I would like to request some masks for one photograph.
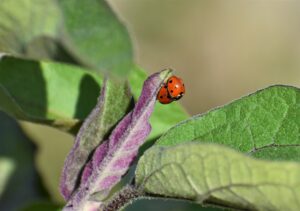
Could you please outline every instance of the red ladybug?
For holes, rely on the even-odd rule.
[[[176,76],[171,76],[167,81],[167,86],[168,92],[171,98],[175,100],[179,100],[185,93],[185,87],[182,79]]]
[[[158,93],[157,98],[158,101],[163,104],[168,104],[176,100],[178,100],[184,95],[185,91],[185,87],[182,79],[176,76],[171,76],[167,81],[161,88]]]
[[[169,95],[167,88],[167,86],[168,85],[164,84],[163,85],[159,91],[157,96],[157,100],[161,103],[164,104],[168,104],[174,101]]]

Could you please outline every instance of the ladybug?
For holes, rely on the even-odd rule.
[[[184,95],[185,91],[185,89],[184,84],[182,79],[176,76],[170,76],[172,77],[168,78],[167,82],[163,84],[163,85],[159,91],[157,96],[157,100],[161,103],[164,104],[168,104],[176,100],[178,100]]]
[[[167,85],[165,84],[163,84],[163,85],[159,91],[157,96],[157,100],[161,103],[164,104],[168,104],[174,101],[175,100],[171,98],[169,94],[167,89]]]
[[[167,86],[168,92],[171,98],[175,100],[179,100],[185,93],[185,87],[182,79],[176,76],[171,76],[167,81]]]

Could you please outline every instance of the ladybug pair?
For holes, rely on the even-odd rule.
[[[157,96],[157,100],[161,103],[164,104],[168,104],[172,102],[180,99],[185,93],[185,87],[182,79],[176,76],[170,76],[172,77],[168,78],[167,82],[163,84],[163,85],[159,91]]]

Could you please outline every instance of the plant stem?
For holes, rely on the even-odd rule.
[[[114,195],[111,200],[106,203],[103,209],[103,211],[116,211],[123,207],[124,206],[130,203],[136,198],[144,195],[144,193],[139,189],[134,186],[130,185],[128,185]]]

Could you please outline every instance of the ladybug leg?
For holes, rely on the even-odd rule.
[[[182,91],[177,97],[173,98],[173,99],[177,101],[177,100],[181,99],[184,94]]]

